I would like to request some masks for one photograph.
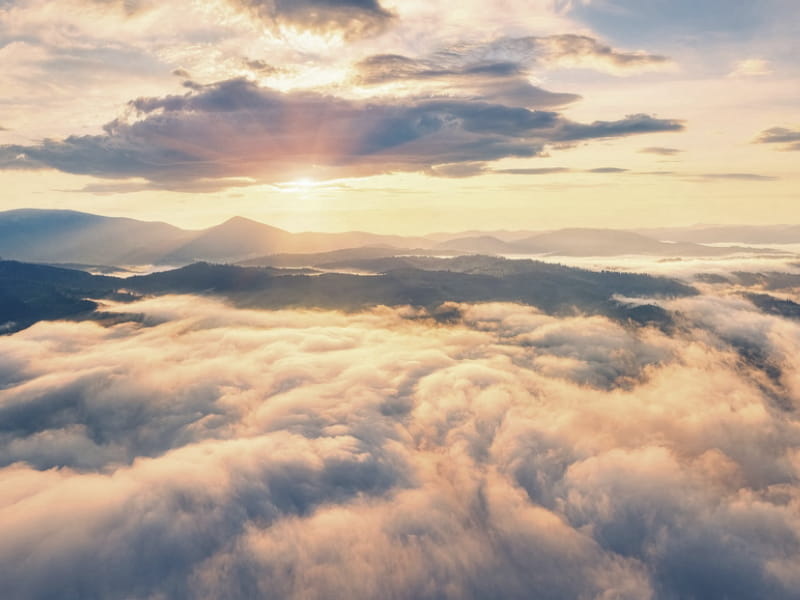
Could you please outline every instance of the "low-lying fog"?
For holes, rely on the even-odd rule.
[[[617,323],[600,316],[553,317],[516,304],[453,305],[454,320],[440,324],[420,309],[379,307],[360,312],[242,310],[208,297],[168,296],[115,307],[140,319],[106,327],[94,322],[42,322],[0,340],[0,573],[5,598],[201,599],[206,598],[407,599],[572,598],[580,599],[797,598],[800,587],[800,321],[764,313],[732,288],[718,282],[698,296],[660,302],[677,317],[673,332]],[[656,273],[767,268],[766,258],[741,262],[706,260],[701,263],[649,262],[646,271]]]

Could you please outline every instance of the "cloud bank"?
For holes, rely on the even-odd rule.
[[[319,311],[258,312],[234,309],[206,298],[167,297],[114,308],[139,315],[138,321],[106,327],[93,323],[42,323],[0,341],[0,578],[11,598],[476,598],[796,598],[800,552],[800,427],[798,423],[800,323],[759,312],[754,305],[736,296],[708,295],[666,303],[683,320],[672,337],[652,328],[628,328],[599,317],[555,318],[512,304],[450,305],[453,320],[443,325],[418,310],[381,308],[350,315]]]
[[[131,116],[105,124],[103,135],[70,136],[63,140],[46,140],[36,145],[0,145],[0,169],[29,169],[54,168],[65,172],[109,178],[143,178],[166,189],[209,187],[208,180],[219,180],[219,187],[227,187],[226,178],[250,178],[254,181],[284,181],[292,176],[359,176],[401,171],[425,171],[436,165],[490,161],[507,157],[534,157],[548,145],[649,133],[682,131],[682,122],[637,113],[615,121],[598,121],[588,124],[574,122],[557,113],[477,100],[453,98],[436,98],[413,101],[376,100],[360,102],[309,92],[282,93],[239,78],[208,85],[190,84],[187,94],[140,98],[130,103]]]

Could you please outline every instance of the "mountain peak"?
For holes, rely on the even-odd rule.
[[[289,234],[285,230],[248,218],[240,216],[234,216],[220,224],[211,228],[206,231],[245,231],[254,232],[259,230],[265,233],[272,233]]]

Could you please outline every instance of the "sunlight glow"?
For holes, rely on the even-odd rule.
[[[278,191],[294,193],[305,193],[312,190],[321,184],[310,178],[302,178],[283,183],[276,184]]]

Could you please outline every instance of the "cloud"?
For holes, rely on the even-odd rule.
[[[105,124],[103,135],[70,136],[62,140],[46,140],[34,146],[0,145],[0,169],[53,168],[66,172],[115,179],[142,177],[163,189],[192,189],[196,182],[250,177],[254,181],[284,181],[293,175],[309,177],[358,176],[401,171],[425,171],[437,165],[487,162],[504,157],[534,157],[550,144],[684,129],[679,121],[638,114],[616,121],[599,121],[589,124],[574,123],[557,113],[468,99],[446,98],[410,101],[375,100],[360,102],[309,92],[281,93],[240,78],[207,85],[189,82],[187,94],[136,99],[128,104],[132,115]]]
[[[551,167],[549,168],[517,168],[492,170],[491,172],[497,174],[522,175],[542,175],[568,173],[573,173],[577,170],[564,167]],[[581,171],[586,173],[607,174],[628,173],[630,169],[614,167],[600,167]]]
[[[640,150],[640,152],[645,153],[654,154],[664,156],[674,156],[684,151],[682,150],[673,148],[663,147],[648,147]]]
[[[634,114],[617,121],[596,121],[590,124],[583,124],[571,122],[566,124],[553,140],[567,142],[585,140],[594,138],[613,137],[658,132],[676,132],[681,131],[685,128],[681,121],[669,119],[660,119],[644,114]]]
[[[141,180],[126,180],[124,181],[106,181],[87,184],[77,189],[58,189],[59,192],[101,195],[111,195],[142,192],[162,189],[163,185],[151,181]],[[199,178],[184,182],[172,191],[184,193],[210,193],[233,188],[250,186],[255,183],[251,178],[243,177],[230,177],[226,178],[209,179]]]
[[[642,52],[628,52],[615,49],[587,36],[571,35],[502,37],[489,42],[466,42],[452,43],[433,52],[412,56],[401,54],[377,54],[366,57],[354,65],[353,84],[372,92],[388,96],[420,97],[425,95],[458,97],[529,108],[552,109],[575,102],[582,97],[574,93],[553,92],[534,84],[536,73],[550,69],[580,67],[621,74],[666,67],[672,64],[667,58]]]
[[[708,173],[698,176],[703,179],[711,181],[720,180],[756,181],[768,181],[777,180],[777,177],[750,173]]]
[[[762,132],[755,141],[756,143],[775,144],[787,144],[781,149],[792,151],[796,151],[800,150],[800,130],[795,130],[783,127],[773,127]]]
[[[140,321],[104,327],[94,323],[45,322],[0,340],[0,571],[9,597],[30,597],[181,598],[303,597],[308,598],[551,598],[794,597],[799,582],[795,566],[800,553],[797,416],[800,382],[795,356],[800,349],[800,324],[762,313],[744,299],[709,295],[663,303],[683,320],[672,337],[652,328],[629,328],[598,317],[553,317],[513,304],[452,305],[455,320],[445,326],[419,310],[379,308],[349,315],[322,311],[246,311],[200,297],[168,297],[108,308],[138,313]],[[781,367],[777,382],[764,373],[765,363]],[[778,409],[776,396],[793,409]]]
[[[455,93],[494,101],[517,104],[529,107],[552,107],[565,105],[581,98],[575,94],[550,92],[532,84],[531,77],[536,71],[568,67],[588,68],[621,74],[664,68],[672,64],[666,57],[640,52],[626,52],[615,49],[587,36],[573,35],[555,35],[551,36],[503,37],[487,43],[460,43],[451,45],[429,54],[413,57],[400,54],[377,54],[368,57],[355,64],[354,83],[361,86],[389,86],[394,93],[421,93],[421,89],[431,93]]]
[[[672,62],[668,57],[649,53],[642,51],[623,51],[615,49],[590,36],[570,34],[565,34],[538,38],[528,38],[535,48],[539,49],[543,52],[545,61],[560,66],[606,69],[616,73],[628,71],[657,70],[672,66]]]
[[[581,97],[575,94],[550,92],[530,83],[523,64],[512,60],[498,61],[484,60],[466,55],[462,56],[455,51],[445,51],[426,59],[413,59],[405,56],[393,54],[373,55],[355,64],[355,84],[369,86],[412,81],[416,84],[414,94],[420,94],[419,86],[434,91],[456,90],[461,94],[502,102],[542,108],[562,106],[577,101]]]
[[[731,77],[755,77],[768,75],[773,72],[769,61],[762,59],[752,58],[750,59],[745,59],[737,62],[733,70],[729,75]]]
[[[279,26],[288,26],[325,33],[332,30],[342,31],[347,37],[359,37],[381,33],[395,17],[392,13],[381,5],[378,0],[229,0],[234,4],[247,9],[267,23]]]
[[[602,167],[600,168],[594,168],[586,171],[592,173],[607,174],[614,173],[624,173],[630,170],[625,168],[609,167]]]
[[[288,27],[325,34],[333,32],[341,33],[348,37],[359,37],[381,33],[395,17],[393,13],[382,6],[378,0],[225,0],[229,6],[239,10],[243,10],[266,25],[278,29]],[[141,16],[143,12],[160,8],[151,0],[79,0],[78,4],[91,5],[100,8],[113,8],[112,12],[120,10],[126,18]],[[212,3],[210,7],[198,7],[189,2],[182,2],[181,11],[191,11],[198,20],[203,18],[204,8],[218,11],[219,7]]]
[[[672,62],[666,57],[639,51],[631,52],[615,49],[589,36],[569,34],[547,36],[503,37],[487,43],[463,43],[451,46],[421,58],[412,58],[400,55],[377,55],[367,58],[357,65],[361,79],[368,83],[376,83],[396,79],[421,79],[455,75],[464,76],[486,76],[503,77],[522,74],[536,68],[580,67],[618,72],[662,68]]]
[[[458,163],[439,165],[432,167],[428,172],[428,174],[439,177],[452,178],[465,178],[480,175],[487,172],[486,163],[480,162],[467,162],[465,163]]]
[[[545,168],[521,168],[501,169],[493,170],[492,173],[516,175],[539,175],[556,174],[572,172],[574,171],[572,169],[563,167],[549,167]]]

